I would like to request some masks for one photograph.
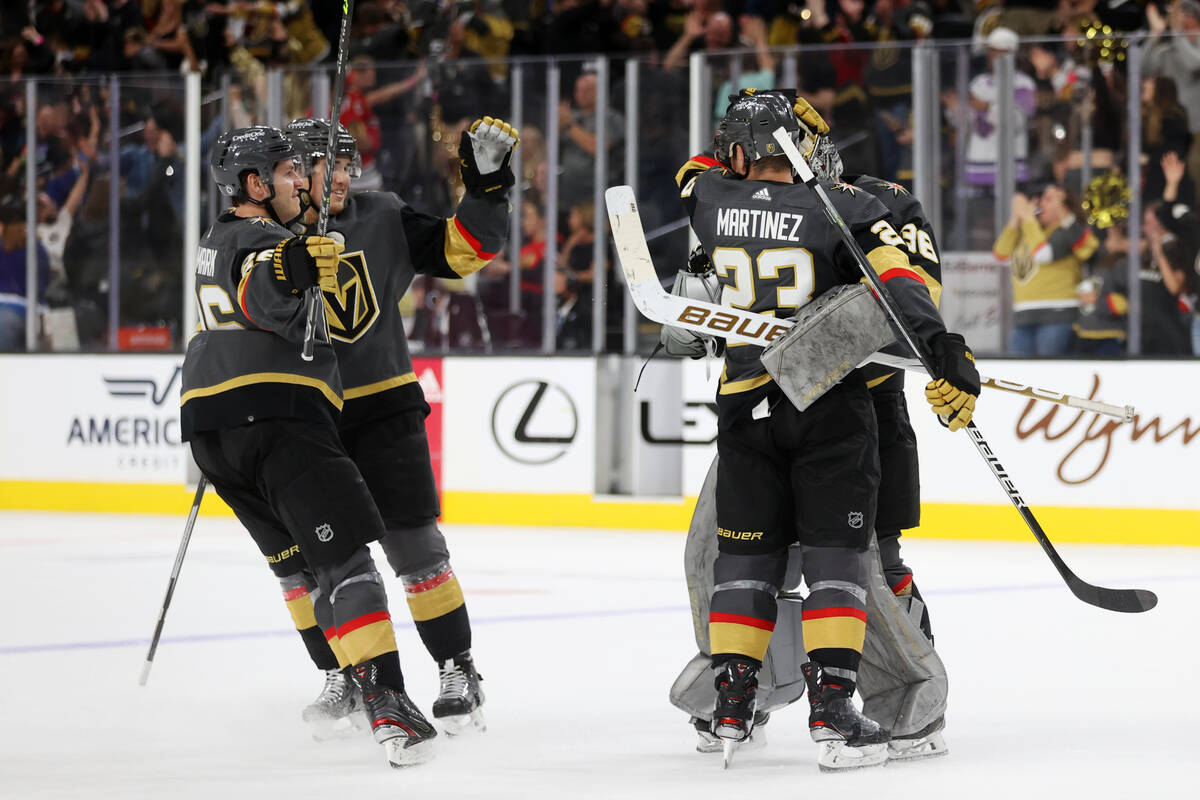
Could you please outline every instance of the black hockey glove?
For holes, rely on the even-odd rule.
[[[313,285],[319,285],[322,291],[335,291],[337,286],[338,255],[344,251],[345,245],[329,237],[309,236],[296,236],[279,242],[274,249],[273,264],[275,278],[284,283],[292,294],[300,294]]]
[[[459,154],[462,180],[468,192],[477,197],[503,199],[505,191],[516,183],[510,165],[513,150],[519,145],[519,131],[501,120],[487,117],[476,120],[460,137]]]
[[[938,335],[931,341],[931,352],[933,365],[937,378],[926,385],[925,395],[933,410],[950,430],[955,431],[967,425],[972,417],[977,397],[981,389],[980,376],[974,364],[974,357],[961,335],[946,332]]]

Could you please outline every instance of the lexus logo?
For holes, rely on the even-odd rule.
[[[578,411],[568,392],[560,386],[540,380],[525,380],[510,386],[499,396],[492,410],[491,429],[494,440],[501,451],[514,461],[534,465],[548,464],[560,458],[567,452],[578,431]]]

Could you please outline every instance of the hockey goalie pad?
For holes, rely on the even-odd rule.
[[[760,359],[766,370],[796,407],[802,412],[876,351],[894,341],[894,335],[883,312],[864,283],[834,287],[800,309],[794,319],[794,327],[764,350]]]
[[[868,622],[863,657],[857,676],[865,714],[891,730],[893,736],[904,737],[920,732],[945,716],[947,690],[946,674],[940,658],[919,627],[919,608],[915,615],[905,604],[915,598],[897,598],[886,584],[876,543],[872,536],[868,590]],[[713,566],[717,553],[716,481],[717,459],[713,460],[699,496],[685,545],[685,572],[698,650],[674,682],[669,693],[672,704],[692,716],[710,720],[715,704],[715,692],[711,667],[707,624],[713,587]],[[799,666],[808,660],[801,634],[801,594],[795,590],[801,579],[800,547],[790,547],[786,575],[778,601],[778,618],[759,677],[758,709],[769,713],[799,700],[804,695],[804,680]]]
[[[858,676],[858,685],[863,701],[863,713],[890,731],[893,738],[906,738],[921,733],[945,717],[948,683],[945,668],[933,645],[920,628],[921,607],[912,607],[909,603],[920,604],[920,600],[912,596],[896,597],[884,578],[876,538],[872,536],[870,550],[871,569],[868,577],[867,630]]]
[[[699,653],[690,660],[671,687],[670,698],[673,704],[690,715],[704,719],[711,719],[716,697],[710,659],[708,619],[713,587],[713,564],[717,555],[716,479],[718,462],[714,459],[703,485],[685,544],[685,573],[691,606],[695,638]],[[801,616],[798,596],[787,591],[800,583],[799,546],[790,547],[783,593],[779,597],[776,627],[762,669],[759,673],[758,710],[768,713],[788,705],[803,696],[805,683],[798,667],[807,660],[800,633]]]

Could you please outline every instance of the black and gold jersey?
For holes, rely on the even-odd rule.
[[[343,427],[409,409],[426,407],[423,394],[417,381],[398,304],[417,274],[455,279],[468,276],[485,266],[501,248],[507,226],[507,203],[466,196],[450,219],[418,212],[393,193],[367,192],[349,196],[342,212],[330,218],[329,230],[343,235],[346,248],[341,257],[337,291],[324,293],[326,314],[344,388]]]
[[[699,157],[691,159],[676,176],[695,233],[710,256],[722,287],[722,304],[786,318],[833,286],[859,282],[864,277],[816,193],[804,185],[738,179],[725,172],[711,159]],[[918,336],[925,341],[945,329],[927,291],[923,277],[903,252],[903,238],[891,225],[889,209],[868,191],[848,183],[824,184],[827,194]],[[729,343],[717,399],[722,428],[757,409],[768,407],[778,398],[778,390],[760,362],[761,347]]]
[[[195,295],[199,308],[199,328],[188,344],[182,372],[181,425],[183,439],[190,440],[194,432],[228,428],[267,418],[293,418],[332,422],[343,404],[334,348],[318,341],[312,362],[300,358],[305,326],[304,297],[294,292],[281,266],[276,262],[277,246],[292,235],[267,217],[239,217],[230,210],[222,214],[200,242],[196,259]]]
[[[927,290],[934,305],[940,307],[942,287],[941,256],[936,237],[920,202],[901,185],[868,175],[843,175],[843,180],[868,192],[882,202],[889,212],[889,220],[901,239],[896,245],[908,258],[917,277]],[[865,365],[862,371],[872,391],[903,391],[904,372],[877,365]],[[904,357],[913,357],[906,346],[897,343],[885,349],[888,353]]]

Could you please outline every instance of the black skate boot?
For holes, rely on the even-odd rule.
[[[476,670],[471,655],[468,651],[439,663],[440,692],[432,707],[433,717],[441,723],[445,732],[453,736],[472,729],[482,732],[487,730],[481,709],[485,698],[481,688],[482,678]]]
[[[889,735],[879,724],[862,714],[852,701],[854,683],[828,674],[810,661],[801,667],[807,684],[810,706],[810,734],[814,741],[822,745],[822,751],[817,763],[824,772],[880,765],[887,761]]]
[[[365,728],[361,714],[356,713],[362,708],[361,696],[357,688],[347,675],[340,669],[326,670],[323,689],[316,699],[303,710],[302,719],[309,726],[314,740],[319,742],[356,735]]]
[[[758,666],[743,661],[728,661],[716,671],[715,682],[717,696],[712,723],[712,733],[722,741],[725,768],[729,767],[735,747],[750,738],[754,725],[758,682],[757,678]]]
[[[437,736],[437,732],[404,692],[379,684],[376,666],[368,662],[352,668],[352,676],[361,693],[364,710],[370,723],[375,740],[384,746],[389,763],[398,768],[423,763],[433,757],[432,740]]]

